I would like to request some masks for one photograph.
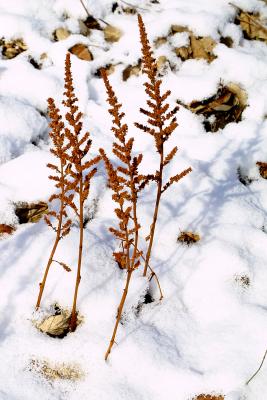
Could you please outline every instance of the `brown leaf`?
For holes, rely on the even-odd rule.
[[[259,168],[259,172],[261,176],[265,179],[267,179],[267,163],[263,162],[257,162],[256,164]]]
[[[131,76],[137,76],[139,75],[141,71],[141,67],[140,64],[138,65],[134,65],[136,66],[129,65],[124,69],[122,73],[123,81],[127,81]]]
[[[70,36],[70,32],[65,28],[61,27],[57,29],[56,29],[54,33],[54,36],[57,41],[63,40]]]
[[[104,29],[104,37],[107,42],[115,42],[119,41],[122,35],[122,31],[120,29],[115,27],[111,25],[107,25]]]
[[[16,229],[12,226],[4,224],[0,224],[0,236],[5,235],[3,234],[11,235],[15,230]]]
[[[79,59],[87,61],[91,61],[93,60],[93,56],[86,45],[82,44],[77,44],[73,46],[68,50],[73,54],[76,55]]]
[[[23,203],[17,204],[15,210],[15,214],[17,215],[20,224],[25,223],[31,222],[32,223],[38,222],[43,216],[44,215],[48,213],[48,207],[47,203],[43,202],[38,202],[40,203]]]
[[[178,242],[184,243],[188,245],[195,243],[200,240],[200,238],[199,234],[187,231],[188,232],[185,231],[181,232],[177,239]]]
[[[239,19],[240,25],[245,34],[247,38],[252,39],[267,41],[267,29],[263,24],[260,19],[259,13],[255,15],[245,12],[242,11],[238,17],[237,16],[238,21]]]

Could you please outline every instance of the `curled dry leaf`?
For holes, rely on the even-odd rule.
[[[199,234],[187,231],[188,232],[185,231],[181,232],[177,239],[178,242],[184,243],[188,245],[195,243],[200,240],[200,238]]]
[[[43,202],[33,203],[26,203],[22,202],[24,203],[20,203],[15,206],[15,213],[19,220],[20,225],[21,224],[30,222],[31,223],[35,223],[39,221],[44,215],[48,213],[48,207],[47,203]]]
[[[241,119],[243,110],[244,110],[247,104],[247,93],[239,85],[230,82],[227,86],[220,85],[216,94],[209,98],[202,101],[192,101],[189,106],[182,104],[188,109],[196,114],[201,114],[205,117],[204,124],[207,132],[216,132],[220,129],[223,129],[229,122],[239,122]]]
[[[77,56],[79,59],[87,61],[91,61],[93,60],[93,56],[86,45],[82,44],[76,44],[69,49],[70,53],[71,53]]]
[[[115,42],[119,41],[122,35],[122,31],[120,29],[115,27],[111,25],[107,25],[104,29],[104,37],[107,42]]]

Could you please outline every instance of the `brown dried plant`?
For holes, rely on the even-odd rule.
[[[121,243],[121,250],[113,253],[115,259],[119,266],[127,271],[126,283],[118,309],[115,325],[108,349],[105,355],[105,361],[108,357],[114,344],[119,321],[120,321],[132,274],[140,265],[140,257],[143,258],[142,252],[138,247],[140,225],[138,221],[137,208],[138,195],[143,188],[143,183],[146,178],[137,171],[142,160],[142,155],[132,156],[134,140],[132,137],[127,140],[128,125],[122,122],[125,113],[120,112],[121,104],[119,104],[116,96],[108,79],[106,70],[102,69],[101,73],[106,89],[108,97],[107,100],[110,106],[109,112],[113,118],[113,125],[111,129],[114,133],[115,139],[112,150],[113,153],[119,161],[119,165],[113,165],[105,153],[104,149],[100,149],[100,153],[104,161],[108,176],[108,183],[113,192],[112,198],[117,205],[115,212],[119,222],[119,229],[110,228],[110,230]],[[163,296],[157,276],[150,266],[151,274],[150,280],[155,276],[160,290],[161,300]]]
[[[88,161],[84,160],[90,150],[92,142],[89,138],[89,132],[82,133],[83,124],[81,120],[82,114],[79,110],[76,104],[78,100],[75,96],[72,77],[70,54],[67,52],[65,63],[65,88],[63,104],[68,110],[65,115],[65,119],[69,127],[62,121],[62,117],[52,98],[48,99],[49,115],[51,119],[50,127],[52,128],[50,135],[53,143],[53,147],[50,151],[59,159],[59,166],[52,164],[48,164],[48,167],[55,171],[57,175],[49,176],[50,179],[56,181],[56,187],[60,189],[59,194],[54,194],[50,197],[49,202],[56,200],[60,201],[60,209],[58,213],[54,211],[49,211],[45,219],[48,225],[56,231],[56,237],[40,287],[36,308],[39,308],[48,273],[53,260],[58,263],[67,271],[71,270],[65,263],[54,260],[53,258],[60,240],[70,232],[71,221],[67,216],[67,207],[72,208],[79,219],[79,246],[77,271],[70,324],[70,330],[75,331],[77,324],[77,298],[79,285],[81,278],[81,272],[83,241],[83,231],[84,203],[89,194],[91,180],[95,174],[97,170],[95,166],[101,158],[99,155]],[[57,221],[57,227],[53,226],[49,217],[54,217]],[[75,192],[78,196],[78,207],[74,201]]]
[[[60,204],[58,213],[50,207],[48,212],[44,217],[47,224],[56,232],[56,236],[53,247],[51,251],[42,281],[39,285],[39,292],[36,304],[36,310],[40,307],[42,297],[48,274],[51,265],[53,261],[58,262],[66,271],[70,271],[70,268],[64,263],[54,260],[54,256],[60,240],[69,233],[72,221],[68,218],[66,210],[67,206],[73,207],[73,194],[69,193],[73,188],[73,184],[70,179],[70,172],[67,157],[67,152],[70,147],[70,143],[66,143],[66,139],[64,129],[64,123],[58,109],[56,107],[53,99],[49,97],[48,102],[49,117],[51,118],[50,128],[51,126],[50,136],[52,140],[53,146],[50,150],[53,155],[59,160],[58,165],[52,164],[47,164],[48,167],[54,171],[55,175],[50,175],[49,178],[57,183],[54,184],[58,190],[59,188],[59,193],[52,195],[49,199],[49,204],[57,200]],[[55,227],[51,221],[51,217],[57,221],[57,225]]]
[[[86,162],[85,159],[91,147],[92,141],[89,132],[82,133],[83,124],[81,120],[82,114],[79,110],[76,104],[78,100],[74,92],[73,82],[71,70],[71,66],[70,53],[67,52],[65,64],[65,87],[66,91],[64,93],[65,98],[62,103],[68,110],[64,117],[69,124],[69,128],[65,127],[64,132],[67,139],[70,145],[70,151],[66,157],[69,163],[69,173],[73,180],[73,190],[77,193],[79,201],[77,207],[73,202],[72,206],[79,220],[79,244],[78,259],[76,279],[70,323],[70,330],[75,331],[77,324],[77,300],[78,290],[81,278],[82,253],[83,247],[84,210],[84,203],[88,197],[90,189],[91,180],[97,171],[95,165],[99,162],[101,158],[99,155]]]
[[[113,166],[106,154],[104,149],[100,149],[100,153],[104,161],[108,176],[108,183],[113,192],[112,198],[117,205],[115,212],[119,222],[119,227],[116,229],[111,226],[110,230],[121,243],[121,250],[113,253],[115,259],[121,268],[127,270],[127,277],[125,286],[118,309],[114,330],[105,357],[106,361],[114,344],[119,321],[120,321],[130,282],[133,271],[139,267],[141,253],[138,249],[138,235],[140,227],[137,215],[137,202],[138,194],[141,189],[142,177],[139,177],[138,168],[142,160],[142,155],[133,156],[132,153],[134,138],[126,138],[128,130],[127,124],[121,122],[125,113],[120,112],[121,104],[119,104],[116,96],[110,84],[105,70],[101,70],[101,74],[105,85],[108,97],[107,100],[111,107],[109,111],[113,118],[113,124],[112,128],[115,138],[113,145],[112,151],[119,161],[119,165]]]
[[[140,112],[147,117],[147,124],[135,123],[135,126],[144,132],[149,134],[154,138],[155,146],[160,158],[159,163],[159,169],[153,174],[148,175],[143,182],[143,187],[153,180],[157,185],[157,192],[152,221],[149,234],[146,238],[148,242],[148,248],[146,253],[144,270],[143,275],[146,276],[151,254],[158,215],[161,196],[172,184],[177,182],[193,170],[190,167],[174,176],[170,177],[168,181],[164,183],[164,169],[171,161],[174,157],[178,149],[176,146],[166,155],[164,145],[178,125],[175,116],[178,110],[177,106],[170,110],[170,106],[166,101],[172,92],[169,90],[161,94],[161,87],[162,81],[157,76],[157,65],[152,52],[148,39],[144,23],[140,14],[138,16],[138,22],[140,34],[140,39],[142,47],[142,72],[147,75],[147,80],[144,84],[146,93],[149,99],[147,101],[148,109],[140,108]]]

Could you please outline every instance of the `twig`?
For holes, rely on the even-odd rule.
[[[159,282],[158,276],[157,275],[154,271],[148,263],[148,268],[149,268],[151,272],[151,277],[150,275],[149,282],[153,279],[154,275],[160,292],[160,300],[159,298],[160,302],[163,298],[164,297],[163,294],[160,283]],[[142,261],[146,261],[144,257],[138,248],[137,249],[141,255],[141,258],[144,260]]]
[[[84,0],[80,0],[81,3],[85,11],[89,18],[93,17],[92,16],[92,15],[89,14],[88,10],[85,5],[83,1]],[[95,18],[108,26],[110,26],[110,24],[105,21],[104,20],[100,18]]]
[[[267,348],[264,354],[263,358],[259,367],[257,370],[252,376],[246,383],[247,386],[251,381],[258,373],[262,367],[267,354]]]

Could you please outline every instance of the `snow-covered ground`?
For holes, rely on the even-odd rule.
[[[92,155],[96,155],[100,146],[109,153],[113,142],[104,86],[96,72],[102,65],[117,64],[110,79],[126,114],[137,151],[145,155],[141,172],[147,173],[158,168],[158,154],[153,151],[153,139],[134,128],[133,121],[140,121],[139,107],[144,105],[143,78],[141,74],[122,81],[122,71],[129,65],[137,65],[141,55],[136,15],[112,12],[113,0],[83,0],[91,14],[122,30],[122,38],[116,43],[106,43],[102,30],[92,30],[89,37],[80,34],[79,19],[86,20],[86,13],[79,0],[0,0],[0,36],[6,40],[23,39],[28,49],[12,59],[0,58],[0,223],[15,226],[17,231],[0,239],[1,266],[0,271],[0,400],[71,400],[75,399],[94,400],[191,400],[200,393],[224,395],[226,400],[265,400],[267,396],[267,361],[249,386],[245,384],[259,366],[267,346],[267,182],[260,176],[256,161],[267,161],[267,48],[264,42],[245,39],[240,26],[234,23],[237,10],[226,0],[131,0],[143,17],[151,43],[158,38],[167,36],[173,24],[187,26],[197,36],[211,36],[217,43],[213,53],[218,57],[210,63],[202,59],[181,61],[172,49],[187,44],[188,34],[178,32],[155,50],[155,57],[164,56],[170,61],[163,73],[163,86],[172,90],[171,103],[206,99],[215,94],[220,82],[237,84],[247,92],[247,106],[239,123],[232,122],[216,133],[205,132],[202,117],[181,106],[177,117],[179,125],[168,144],[168,149],[177,144],[179,151],[166,173],[172,175],[191,165],[193,171],[163,196],[156,233],[152,264],[159,277],[165,298],[160,302],[156,285],[151,284],[149,289],[154,301],[148,304],[143,303],[148,284],[140,269],[134,273],[123,319],[109,360],[105,363],[104,356],[113,329],[118,305],[124,285],[125,273],[117,267],[111,254],[118,245],[108,229],[115,221],[110,191],[106,186],[104,166],[100,165],[86,207],[87,212],[95,215],[86,226],[82,274],[77,308],[85,320],[76,330],[62,339],[51,338],[37,330],[32,321],[36,316],[34,309],[40,281],[54,240],[54,233],[44,222],[19,224],[15,212],[15,203],[46,201],[54,190],[46,164],[54,161],[51,154],[46,99],[52,96],[59,105],[64,88],[64,63],[66,51],[76,43],[88,44],[95,60],[85,61],[71,56],[73,77],[80,108],[84,114],[84,127],[90,131],[93,140]],[[70,307],[73,295],[79,231],[75,223],[72,231],[60,244],[57,257],[72,266],[72,272],[66,273],[58,264],[52,264],[40,313],[45,315],[53,304],[58,303],[64,308]],[[82,376],[79,380],[47,379],[32,367],[34,362],[77,364]],[[156,188],[151,184],[140,200],[142,238],[146,237],[151,220]],[[267,6],[263,0],[231,0],[233,4],[248,12],[260,13],[267,18]],[[200,235],[200,241],[190,246],[177,242],[180,231],[190,231]],[[71,34],[65,40],[55,41],[53,35],[56,28],[66,28]],[[238,170],[253,181],[247,187],[238,180]],[[219,42],[222,35],[233,39],[232,49]],[[42,66],[37,70],[28,60],[33,59]],[[118,0],[118,7],[126,7],[125,3]]]

